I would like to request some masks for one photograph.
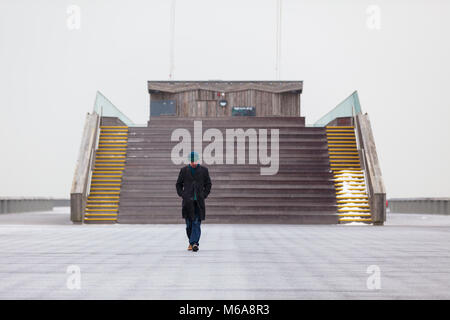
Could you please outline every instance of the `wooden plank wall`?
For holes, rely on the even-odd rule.
[[[231,92],[225,93],[225,98],[229,104],[224,108],[219,106],[218,101],[223,98],[218,96],[217,92],[205,90],[195,90],[182,92],[173,94],[167,93],[150,94],[153,101],[164,100],[176,100],[177,108],[177,115],[180,117],[193,117],[197,116],[210,117],[230,117],[232,107],[245,106],[252,106],[256,107],[256,116],[300,116],[300,95],[293,93],[274,93],[250,89],[250,90]]]

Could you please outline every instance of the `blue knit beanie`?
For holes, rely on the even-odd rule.
[[[199,154],[197,152],[193,151],[189,154],[189,161],[191,162],[195,162],[199,160]]]

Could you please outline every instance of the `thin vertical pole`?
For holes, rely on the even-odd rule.
[[[276,79],[279,80],[281,79],[281,31],[282,11],[282,0],[277,0],[277,10],[276,15],[277,13],[276,26],[276,68],[275,66],[276,72]]]
[[[170,29],[170,61],[169,80],[173,80],[174,76],[174,62],[175,56],[174,52],[175,46],[174,48],[175,42],[175,16],[176,0],[172,0],[171,5]]]

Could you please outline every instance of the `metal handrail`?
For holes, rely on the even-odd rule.
[[[98,148],[99,143],[100,129],[102,119],[103,107],[101,107],[99,116],[98,121],[96,127],[96,133],[95,138],[93,143],[94,145],[91,150],[90,158],[89,171],[86,188],[86,200],[91,186],[92,181],[93,169],[95,165],[96,152]],[[84,217],[85,211],[82,212],[82,218],[84,222]],[[93,113],[97,113],[94,110]]]
[[[360,128],[358,122],[356,118],[356,113],[355,108],[356,107],[352,106],[352,119],[354,124],[355,130],[355,136],[359,154],[362,159],[360,161],[364,166],[364,170],[362,170],[364,178],[364,180],[366,191],[369,195],[369,188],[368,177],[365,169],[367,168],[367,164],[366,162],[367,160],[365,155],[365,151],[360,134]]]

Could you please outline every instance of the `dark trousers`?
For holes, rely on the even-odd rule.
[[[201,233],[201,223],[197,201],[194,201],[195,217],[193,221],[189,218],[185,218],[186,224],[186,230],[187,236],[191,245],[197,244],[198,246]]]

